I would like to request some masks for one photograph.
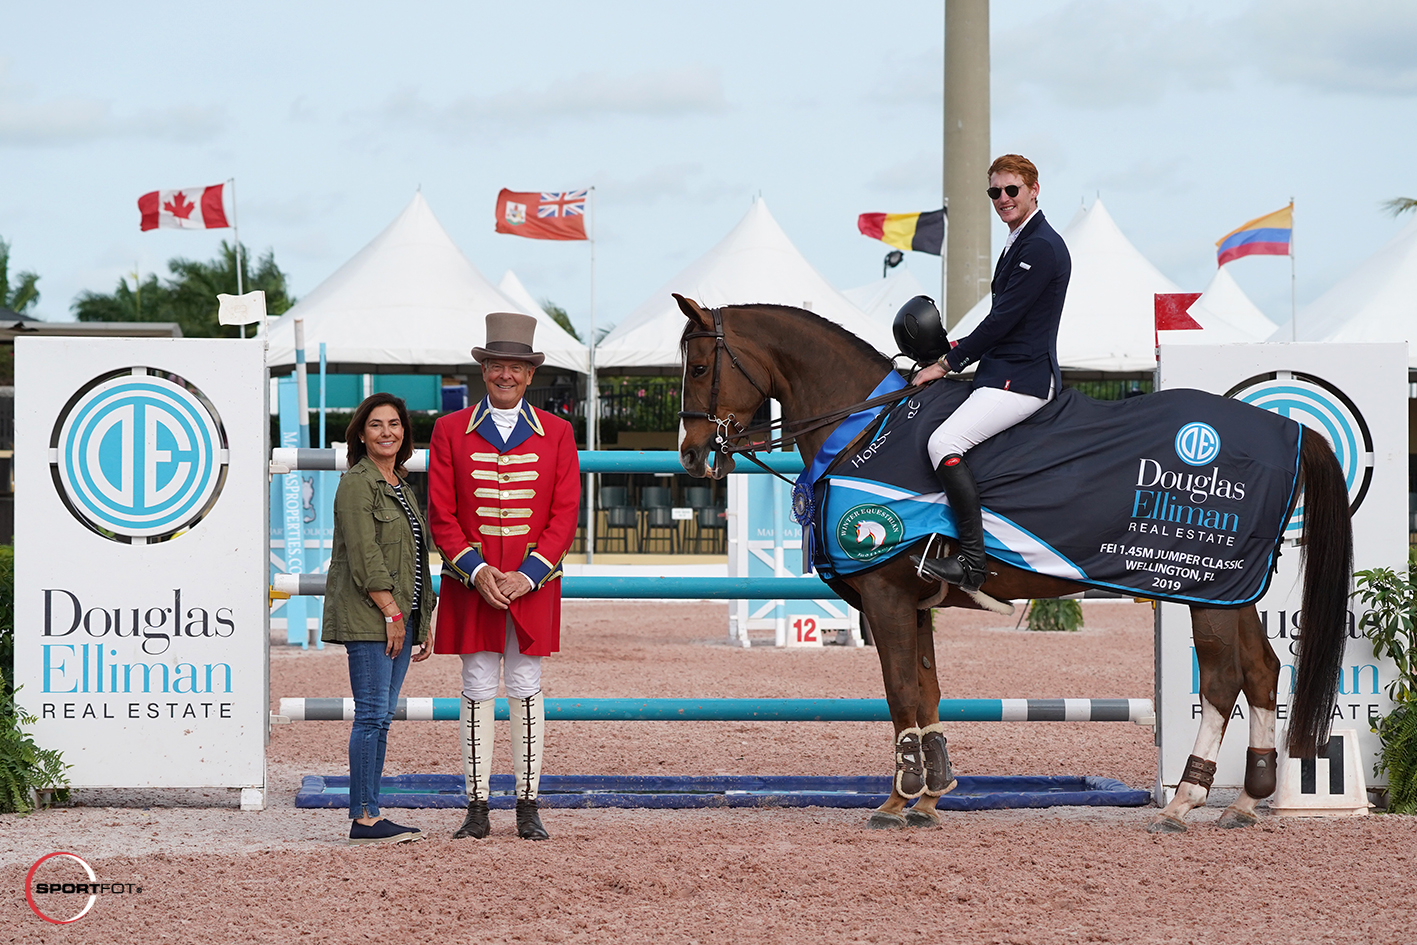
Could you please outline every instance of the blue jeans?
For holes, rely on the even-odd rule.
[[[380,816],[378,802],[389,727],[394,715],[399,694],[409,666],[413,642],[407,636],[399,655],[392,659],[385,653],[386,643],[380,640],[346,643],[351,687],[355,704],[355,715],[349,743],[350,797],[349,815],[351,819]]]

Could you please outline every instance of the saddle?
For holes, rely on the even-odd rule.
[[[1217,607],[1242,606],[1258,599],[1266,590],[1296,497],[1301,437],[1308,434],[1299,423],[1241,402],[1200,391],[1179,388],[1118,401],[1097,401],[1069,388],[1027,420],[971,449],[967,458],[979,486],[987,554],[1024,570],[1130,595]],[[812,486],[810,551],[813,565],[824,578],[843,577],[880,566],[933,534],[956,537],[955,519],[928,461],[927,437],[971,393],[968,383],[939,382],[894,406],[837,456]]]

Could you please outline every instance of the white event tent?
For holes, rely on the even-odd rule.
[[[268,363],[276,365],[294,364],[294,318],[303,318],[307,357],[317,359],[319,344],[325,342],[328,363],[346,371],[397,372],[397,368],[451,371],[472,366],[471,349],[485,342],[485,314],[497,311],[519,311],[523,309],[486,280],[454,243],[418,192],[396,219],[380,234],[270,326]],[[537,308],[536,347],[546,354],[546,365],[583,373],[588,370],[588,349]]]
[[[671,293],[679,293],[709,307],[737,304],[772,303],[805,308],[848,329],[888,355],[895,350],[888,322],[882,329],[821,276],[799,252],[769,212],[763,199],[756,199],[746,215],[723,240],[676,275],[627,316],[596,347],[596,369],[668,368],[680,366],[679,339],[686,321]]]
[[[1130,243],[1098,198],[1091,207],[1081,208],[1061,234],[1069,249],[1072,269],[1058,336],[1058,356],[1063,369],[1114,372],[1137,372],[1155,368],[1155,293],[1175,293],[1180,290]],[[990,311],[990,298],[986,294],[949,333],[961,339],[976,327]]]
[[[896,314],[907,301],[919,295],[926,295],[934,299],[938,292],[928,292],[905,265],[900,265],[889,270],[884,278],[854,288],[843,290],[842,294],[859,308],[877,325],[883,325],[890,332]]]
[[[1417,220],[1413,220],[1377,252],[1362,263],[1350,274],[1297,313],[1297,340],[1347,343],[1407,341],[1409,347],[1409,368],[1417,368]],[[1272,341],[1290,341],[1290,327],[1286,323],[1273,334]]]

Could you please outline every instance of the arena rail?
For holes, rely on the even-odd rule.
[[[727,600],[745,598],[756,599],[811,600],[834,599],[837,595],[817,577],[723,577],[563,576],[562,580],[562,599],[636,599]],[[325,593],[326,575],[321,573],[305,574],[275,574],[272,581],[272,597],[279,598],[300,595],[320,596]],[[441,575],[433,575],[434,593],[440,590]]]
[[[814,698],[707,698],[549,698],[545,700],[546,718],[567,721],[783,721],[862,722],[891,720],[886,699]],[[1154,725],[1155,713],[1150,699],[1092,698],[1014,699],[943,699],[940,703],[940,719],[946,722],[1040,722],[1059,721],[1131,722],[1141,725]],[[353,721],[355,709],[352,698],[281,698],[279,718],[284,721]],[[412,698],[399,698],[394,719],[414,721],[457,721],[461,698]],[[496,699],[496,718],[509,718],[507,699]]]
[[[685,473],[678,453],[672,450],[642,451],[628,450],[588,451],[579,451],[580,472],[597,474],[614,473]],[[308,448],[273,448],[270,466],[271,474],[282,474],[296,470],[342,471],[346,469],[346,454],[341,450]],[[795,453],[761,453],[759,457],[774,471],[787,475],[794,475],[803,469],[802,459]],[[427,449],[416,449],[405,467],[409,472],[425,472],[427,468]],[[739,462],[733,473],[766,474],[767,470],[748,462]]]

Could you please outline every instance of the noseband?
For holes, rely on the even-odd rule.
[[[705,419],[716,426],[715,445],[718,452],[725,454],[744,450],[732,446],[730,441],[743,438],[748,428],[738,421],[732,412],[722,418],[717,416],[721,381],[722,356],[726,355],[734,369],[738,370],[758,392],[766,402],[771,396],[742,366],[738,358],[728,344],[723,329],[721,308],[710,310],[714,320],[714,331],[694,331],[683,334],[683,341],[699,338],[713,338],[715,342],[712,381],[708,411],[679,411],[679,419]]]

